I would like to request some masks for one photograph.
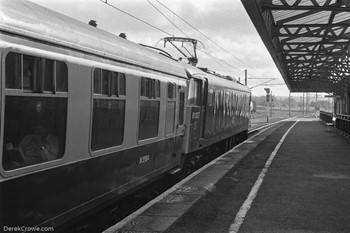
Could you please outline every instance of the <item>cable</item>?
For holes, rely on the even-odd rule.
[[[255,70],[248,64],[247,64],[243,61],[229,52],[221,46],[214,41],[209,37],[203,33],[195,27],[180,16],[178,15],[173,11],[165,5],[158,0],[156,0],[157,2],[171,12],[183,21],[188,25],[198,32],[213,43],[225,52],[227,53],[242,63],[246,65],[252,69]]]
[[[150,4],[165,18],[174,26],[183,34],[187,37],[190,37],[182,30],[174,23],[163,13],[153,4],[148,0],[147,0],[149,3]],[[212,55],[211,55],[208,53],[199,49],[198,50],[206,54],[221,66],[226,70],[229,72],[232,72],[228,70],[218,62],[218,61],[222,62],[231,67],[241,72],[242,72],[242,71],[235,67],[217,58]]]
[[[161,15],[165,18],[174,26],[187,37],[190,37],[183,31],[174,23],[164,14],[153,4],[148,0],[147,0],[149,4],[153,6]]]
[[[231,70],[229,70],[221,64],[222,63],[223,63],[232,68],[235,68],[233,69],[240,71],[238,72],[242,72],[242,70],[240,70],[237,68],[222,60],[221,60],[218,58],[208,53],[207,52],[200,49],[197,49],[201,52],[204,53],[214,60],[217,63],[222,67],[228,72],[234,72]],[[233,73],[237,74],[236,72]],[[220,61],[221,63],[219,63]],[[239,77],[239,74],[238,75]]]
[[[100,0],[100,1],[113,8],[135,19],[164,33],[170,36],[172,36],[171,34],[147,22],[123,10],[107,2],[107,0]],[[199,49],[199,51],[203,52],[204,53],[210,57],[221,66],[226,70],[229,72],[234,72],[227,69],[218,62],[219,61],[227,65],[228,66],[237,70],[240,72],[242,72],[242,70],[238,69],[238,68],[231,65],[224,61],[219,59],[212,55],[207,52],[203,51]],[[187,37],[189,36],[184,32],[178,27],[168,18],[156,7],[148,0],[147,0],[150,4],[170,22],[180,31]],[[218,45],[208,37],[202,33],[197,29],[183,19],[175,13],[174,12],[172,13],[181,19],[188,24],[207,38],[218,46],[221,47]],[[172,12],[172,11],[157,0],[157,2],[158,2]],[[225,52],[229,53],[226,51],[225,51]]]
[[[100,0],[100,1],[113,8],[133,18],[156,29],[170,36],[172,36],[171,34],[151,24],[133,15],[131,15],[131,14],[124,11],[108,3],[107,4],[107,0],[103,1],[104,0]]]

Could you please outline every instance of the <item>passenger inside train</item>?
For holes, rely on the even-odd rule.
[[[8,152],[9,157],[11,157],[11,161],[7,163],[7,168],[12,169],[20,167],[27,166],[40,163],[57,159],[59,152],[60,145],[59,144],[59,138],[54,134],[49,132],[48,130],[41,126],[36,126],[32,128],[32,133],[29,134],[23,137],[18,146],[13,147],[12,143],[7,143],[6,148]]]

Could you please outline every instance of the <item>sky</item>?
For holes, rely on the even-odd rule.
[[[117,35],[123,32],[127,35],[127,39],[134,42],[164,48],[160,39],[170,35],[182,37],[188,36],[198,40],[204,45],[198,52],[199,61],[197,66],[206,67],[219,73],[232,76],[244,83],[244,69],[248,71],[248,87],[252,88],[252,94],[258,96],[267,94],[263,88],[270,88],[274,96],[289,96],[289,91],[280,74],[244,8],[240,0],[108,0],[106,5],[105,0],[62,0],[58,1],[48,0],[30,0],[40,5],[85,23],[95,19],[98,27]],[[110,6],[111,5],[148,23],[148,25]],[[179,54],[173,54],[176,59]],[[165,50],[169,49],[168,43]]]

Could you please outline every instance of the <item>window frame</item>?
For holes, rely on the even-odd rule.
[[[0,160],[0,174],[6,177],[10,177],[21,174],[40,170],[55,166],[62,164],[66,156],[67,146],[68,112],[69,90],[69,80],[70,72],[67,60],[63,56],[52,53],[46,53],[39,51],[35,51],[28,49],[21,49],[9,47],[4,49],[0,61],[2,65],[3,69],[1,69],[1,112],[0,119],[1,131],[0,136],[3,140],[0,140],[0,147],[3,148],[4,144],[4,138],[5,106],[5,100],[6,96],[34,97],[51,98],[63,98],[67,99],[66,121],[65,128],[64,149],[63,153],[59,158],[52,160],[17,168],[10,170],[5,170],[3,166],[3,154],[1,155]],[[54,91],[51,92],[47,91],[38,92],[30,91],[23,89],[23,56],[25,55],[35,57],[43,59],[48,59],[54,61],[53,70],[54,73],[53,82]],[[20,75],[21,89],[11,88],[6,88],[6,59],[10,53],[20,54],[20,67],[21,65]],[[57,62],[61,62],[65,66],[66,70],[66,79],[67,91],[57,91],[57,85],[56,81],[57,73]]]
[[[178,96],[178,103],[179,107],[178,114],[178,120],[177,124],[180,126],[184,126],[186,121],[185,118],[186,118],[185,114],[186,110],[186,94],[185,90],[180,89]]]
[[[3,86],[2,90],[5,95],[14,95],[23,94],[23,96],[44,96],[42,95],[49,96],[68,97],[69,88],[68,85],[68,80],[69,74],[68,67],[68,63],[66,60],[53,58],[49,56],[45,57],[43,55],[39,54],[30,54],[26,52],[16,51],[12,51],[10,50],[4,54],[2,63],[4,68],[2,77],[4,77],[2,81]],[[35,57],[41,59],[45,59],[52,60],[53,62],[53,73],[54,73],[52,78],[54,90],[52,91],[46,91],[44,85],[42,91],[24,89],[23,84],[23,76],[24,78],[23,69],[23,60],[24,62],[23,56],[28,56]],[[5,79],[6,71],[6,60],[7,56],[11,53],[13,53],[21,55],[20,64],[21,62],[21,69],[20,73],[21,83],[21,87],[19,88],[6,88],[6,77]],[[57,91],[57,62],[60,62],[65,65],[67,73],[67,91]]]
[[[160,124],[161,122],[161,118],[160,116],[162,107],[161,106],[162,101],[161,100],[162,94],[161,85],[162,87],[162,82],[158,79],[151,76],[141,76],[139,79],[139,94],[138,109],[137,130],[136,141],[140,144],[154,140],[158,138],[160,134],[160,130],[161,128]],[[153,137],[145,138],[140,139],[140,126],[141,120],[140,122],[141,112],[141,101],[153,102],[157,102],[159,104],[158,111],[158,116],[157,133],[158,134]],[[146,84],[145,88],[148,88],[148,92],[147,94],[147,89],[146,90],[142,90],[143,86],[142,88],[143,83],[147,83],[147,79],[149,84],[150,80],[154,80],[154,90],[153,87],[147,87],[147,84]],[[159,91],[157,94],[157,85],[159,87]],[[148,85],[152,86],[153,81],[150,82],[152,83]]]
[[[92,67],[91,76],[91,107],[90,127],[89,144],[89,151],[92,156],[97,156],[101,155],[101,150],[102,152],[109,151],[114,151],[124,146],[125,141],[125,137],[126,105],[126,99],[127,94],[126,79],[126,73],[122,72],[112,69],[106,69],[99,66]],[[94,99],[105,100],[120,101],[124,101],[124,109],[123,126],[122,139],[120,144],[99,149],[93,150],[92,146],[93,128],[94,104]],[[98,69],[100,72],[100,79],[99,86],[100,92],[98,93],[95,92],[95,73]],[[103,93],[103,72],[108,72],[108,82],[107,93]],[[114,95],[112,90],[113,86],[112,77],[113,73],[117,73],[117,91]],[[124,93],[119,94],[119,74],[122,74],[124,79],[124,85],[123,89]]]
[[[198,78],[191,78],[188,83],[188,90],[189,88],[187,100],[189,105],[192,106],[200,106],[203,104],[199,102],[201,102],[204,101],[202,97],[202,90],[203,80]]]
[[[177,89],[178,91],[178,86],[175,82],[171,82],[169,81],[165,84],[167,85],[167,89],[166,108],[166,112],[165,129],[164,127],[165,135],[166,137],[170,137],[175,135],[176,131],[176,125],[177,121],[176,117],[177,109],[177,100],[178,96]],[[175,104],[174,105],[173,124],[171,132],[167,132],[167,128],[168,126],[167,122],[168,110],[169,103]],[[171,91],[171,96],[170,94]]]

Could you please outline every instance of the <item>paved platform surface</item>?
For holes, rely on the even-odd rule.
[[[281,123],[254,137],[224,155],[175,187],[168,193],[163,195],[156,201],[124,223],[109,230],[106,232],[164,232],[168,233],[205,232],[243,232],[286,232],[290,233],[309,232],[350,232],[350,141],[343,137],[329,130],[318,121],[301,119],[297,123],[293,121]],[[261,181],[260,186],[256,188],[257,179]],[[255,197],[251,198],[252,189],[255,190]],[[272,164],[266,166],[268,159]],[[266,172],[261,180],[262,171]],[[251,202],[246,204],[250,196]],[[284,142],[280,140],[285,136]],[[241,214],[243,208],[245,213]]]

